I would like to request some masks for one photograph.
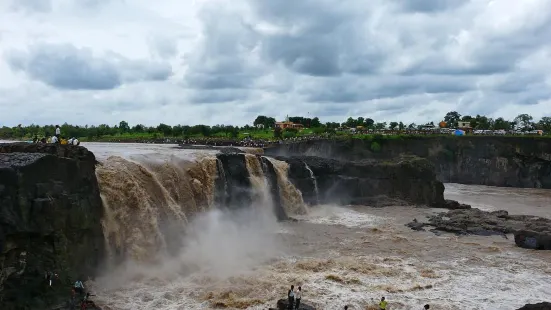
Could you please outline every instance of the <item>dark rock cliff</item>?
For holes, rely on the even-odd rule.
[[[473,136],[462,137],[446,136],[432,136],[422,137],[418,136],[388,137],[380,136],[369,140],[353,139],[306,141],[279,145],[265,149],[266,155],[271,156],[310,155],[344,160],[383,159],[395,158],[405,154],[413,155],[429,159],[433,164],[439,180],[446,182],[513,187],[524,187],[551,188],[551,139],[542,137],[495,137]]]
[[[68,298],[72,282],[78,279],[84,280],[93,275],[103,256],[104,242],[100,220],[103,212],[95,171],[95,156],[82,147],[20,143],[18,144],[0,144],[0,304],[2,309],[44,309],[49,305]],[[49,287],[45,278],[47,272],[57,273],[58,278],[53,280],[53,285]]]
[[[444,187],[442,183],[437,180],[431,165],[426,159],[411,156],[398,158],[394,160],[382,161],[365,160],[361,161],[345,161],[309,156],[296,156],[294,157],[277,157],[277,159],[286,161],[290,164],[289,177],[294,184],[302,192],[305,202],[312,204],[321,203],[360,204],[374,205],[404,203],[437,206],[443,206],[445,202],[443,197]]]

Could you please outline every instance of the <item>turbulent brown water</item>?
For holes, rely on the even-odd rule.
[[[218,168],[215,152],[178,150],[166,145],[120,144],[86,144],[102,163],[97,172],[106,213],[103,225],[109,250],[117,264],[107,268],[104,276],[88,283],[97,297],[97,301],[108,309],[266,309],[274,306],[277,298],[283,298],[290,284],[302,285],[305,299],[322,309],[341,309],[347,303],[351,309],[365,309],[382,296],[386,297],[392,309],[416,309],[429,302],[431,309],[516,309],[525,303],[543,301],[551,296],[551,254],[547,251],[537,252],[517,248],[512,240],[499,237],[436,235],[429,232],[413,232],[403,225],[413,218],[420,218],[443,210],[400,207],[377,208],[324,206],[305,207],[300,192],[287,179],[288,164],[269,158],[276,171],[280,197],[286,213],[302,220],[298,222],[278,222],[273,212],[274,201],[262,161],[252,154],[245,157],[254,201],[251,208],[230,211],[215,205],[215,184]],[[446,184],[446,196],[488,210],[506,209],[510,212],[551,217],[551,190],[496,188]]]

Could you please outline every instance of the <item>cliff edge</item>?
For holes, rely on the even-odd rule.
[[[369,139],[308,140],[279,145],[265,149],[265,155],[272,156],[310,155],[342,160],[387,159],[396,158],[403,155],[413,155],[428,159],[433,164],[437,177],[442,182],[510,187],[541,188],[551,188],[551,139],[543,137],[531,137],[443,136],[374,136]]]
[[[95,171],[95,156],[84,148],[72,146],[17,143],[15,144],[0,144],[0,301],[3,309],[44,309],[48,306],[68,299],[73,282],[78,279],[84,280],[93,275],[103,256],[104,244],[101,221],[103,211]],[[50,286],[46,278],[48,271],[57,275]]]

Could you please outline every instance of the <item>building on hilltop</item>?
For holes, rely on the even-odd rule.
[[[288,128],[303,129],[304,127],[302,124],[294,123],[290,121],[289,122],[289,117],[287,116],[285,121],[281,122],[276,122],[274,127],[284,129]]]
[[[470,121],[459,121],[458,124],[457,129],[464,130],[462,131],[470,133],[474,130],[473,129],[471,126]]]

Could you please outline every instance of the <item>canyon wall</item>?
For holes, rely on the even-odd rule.
[[[98,186],[95,175],[95,156],[82,147],[66,147],[62,148],[52,145],[9,144],[0,146],[0,304],[2,309],[43,309],[68,297],[72,281],[79,279],[85,280],[93,275],[104,254],[102,228],[100,223],[103,213]],[[48,272],[58,274],[51,288],[45,278]]]
[[[467,136],[458,137],[452,136],[410,136],[396,137],[376,136],[371,139],[345,139],[300,141],[293,143],[283,144],[265,149],[265,154],[269,156],[309,155],[342,160],[389,159],[396,158],[403,155],[414,155],[428,159],[433,164],[438,179],[443,182],[511,187],[544,188],[551,188],[551,139],[543,137],[501,137]]]

